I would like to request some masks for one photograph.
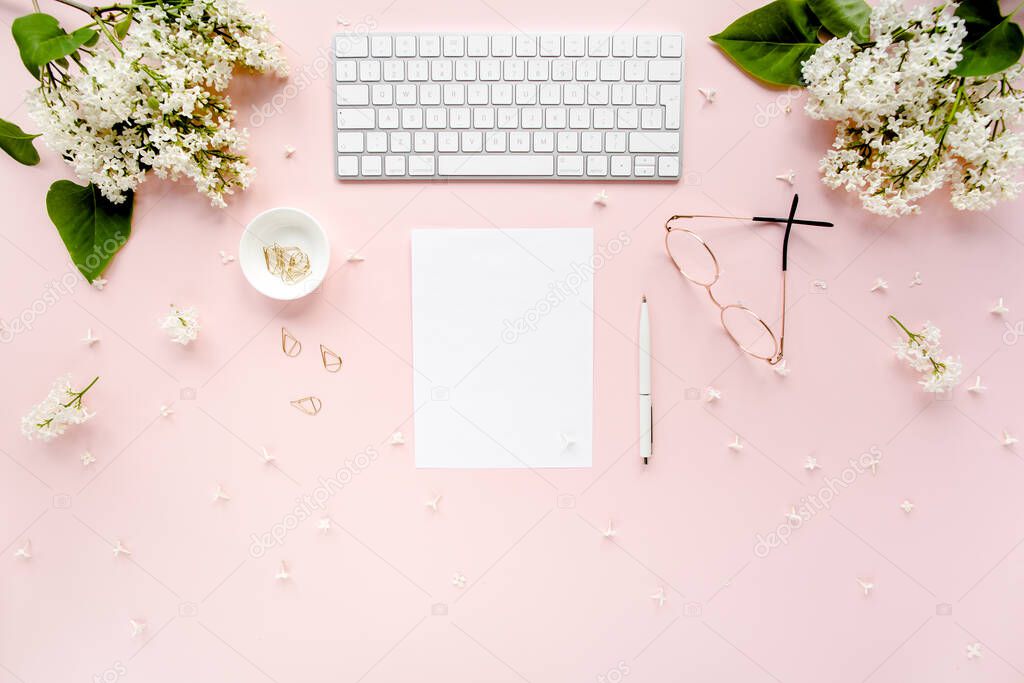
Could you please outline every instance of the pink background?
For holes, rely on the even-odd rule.
[[[1024,474],[1021,449],[1000,446],[1002,429],[1021,433],[1022,350],[1005,331],[1022,319],[1024,236],[1019,203],[984,214],[958,214],[936,195],[919,216],[895,221],[863,213],[853,198],[822,187],[815,164],[831,140],[830,126],[804,117],[801,96],[770,90],[740,74],[705,38],[757,4],[658,0],[553,5],[540,0],[388,1],[358,4],[265,2],[293,68],[295,91],[276,79],[239,79],[233,91],[241,123],[279,94],[280,110],[252,129],[251,157],[260,174],[249,192],[216,211],[188,187],[151,180],[139,192],[132,238],[109,270],[103,292],[78,281],[70,294],[46,295],[70,269],[64,249],[44,211],[45,190],[68,169],[50,153],[31,170],[0,159],[5,201],[0,243],[2,318],[31,317],[33,327],[3,347],[0,404],[0,683],[70,681],[559,681],[1020,681],[1024,676],[1024,520],[1019,503]],[[364,21],[377,30],[678,30],[688,34],[683,183],[337,183],[332,177],[330,81],[324,56],[340,10],[353,29]],[[577,471],[435,471],[414,469],[408,232],[416,226],[531,227],[593,225],[599,245],[626,231],[632,243],[596,274],[594,467]],[[662,250],[662,222],[670,212],[782,213],[793,189],[773,176],[794,168],[803,217],[834,219],[836,230],[796,229],[792,239],[787,378],[743,356],[727,341],[705,296],[674,273]],[[332,272],[321,292],[289,305],[262,298],[217,251],[235,252],[241,229],[257,212],[279,205],[300,206],[324,222],[332,241]],[[724,264],[720,295],[775,316],[782,229],[741,223],[706,228]],[[968,384],[980,373],[989,391],[938,400],[919,391],[914,373],[893,359],[890,311],[917,325],[929,318],[944,329],[948,350],[962,355]],[[83,386],[95,373],[103,377],[87,398],[98,417],[52,444],[29,443],[19,434],[19,419],[66,370]],[[639,465],[636,444],[636,315],[642,291],[652,299],[657,457],[646,470]],[[266,534],[344,463],[370,447],[380,454],[325,504],[334,528],[321,534],[315,513],[258,558],[250,554],[251,534]],[[764,557],[756,540],[786,524],[785,513],[874,446],[883,454],[876,475],[863,473]],[[31,83],[9,38],[0,39],[0,115],[32,129],[21,98]],[[173,345],[155,323],[170,302],[198,307],[204,329],[191,347]],[[345,355],[345,370],[333,376],[319,366],[319,342]],[[323,413],[310,419],[288,405],[309,393],[323,398]],[[287,359],[278,348],[283,325],[306,345],[300,357]],[[29,3],[1,0],[3,30]],[[1012,310],[1004,319],[987,312],[1000,295]],[[693,398],[709,385],[724,395],[712,404]],[[34,545],[30,562],[13,557],[26,538]],[[146,633],[132,639],[129,618],[148,622]],[[103,341],[90,348],[79,341],[90,326]],[[385,443],[396,428],[408,435],[404,447]],[[274,580],[281,560],[291,567],[291,581]],[[697,87],[717,88],[717,102],[706,104]],[[878,275],[891,283],[885,293],[868,292]],[[591,201],[603,186],[611,198],[604,209]],[[747,445],[740,453],[725,448],[737,433]],[[983,656],[968,660],[966,646],[980,641]],[[277,457],[276,467],[261,463],[261,445]],[[444,495],[436,515],[423,504],[436,494]],[[611,541],[600,534],[610,518],[619,534]],[[367,256],[363,264],[344,261],[351,248]],[[87,448],[98,461],[84,468],[78,458]],[[233,500],[211,502],[219,483]],[[115,538],[134,553],[113,557]],[[877,586],[866,598],[857,577]],[[811,454],[823,469],[801,468]]]

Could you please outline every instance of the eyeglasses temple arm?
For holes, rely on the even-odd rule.
[[[794,194],[788,219],[786,221],[786,227],[783,244],[782,265],[782,274],[781,321],[779,343],[779,351],[775,359],[776,363],[782,361],[784,350],[785,327],[786,319],[786,292],[788,261],[788,243],[794,221],[794,219],[798,204],[798,195]]]
[[[792,224],[797,225],[803,225],[819,227],[834,227],[834,223],[826,221],[799,219],[792,220]],[[775,217],[766,217],[756,216],[749,220],[757,222],[787,223],[787,219]]]

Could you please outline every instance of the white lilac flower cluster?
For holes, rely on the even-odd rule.
[[[826,186],[858,193],[865,208],[880,215],[897,216],[919,212],[916,201],[948,183],[952,190],[952,205],[961,210],[989,209],[1001,200],[1016,197],[1024,185],[1017,179],[1024,164],[1024,135],[1011,129],[1024,118],[1024,92],[1018,88],[1022,73],[1020,65],[986,78],[963,78],[950,74],[959,62],[966,29],[963,20],[953,15],[954,5],[903,7],[901,0],[883,0],[871,11],[869,44],[857,45],[849,36],[830,39],[803,64],[803,75],[810,92],[806,110],[812,118],[837,121],[836,140],[820,164]]]
[[[264,17],[247,9],[240,0],[182,0],[170,3],[125,5],[133,21],[122,39],[108,29],[104,33],[108,41],[81,55],[81,70],[70,74],[52,66],[29,97],[31,115],[41,129],[46,145],[67,159],[81,179],[94,183],[106,198],[119,203],[142,182],[149,169],[162,178],[188,178],[217,206],[224,206],[224,196],[248,185],[253,172],[242,155],[246,142],[246,133],[233,127],[235,113],[225,92],[235,67],[286,75],[286,65]]]
[[[68,426],[81,424],[95,416],[83,404],[83,396],[96,382],[98,378],[94,379],[89,385],[80,391],[72,389],[70,377],[65,375],[54,382],[46,398],[32,409],[22,420],[22,433],[29,440],[37,439],[49,441],[64,433]]]
[[[172,342],[185,346],[197,339],[200,327],[197,311],[193,308],[187,308],[183,309],[172,305],[169,314],[158,321],[160,328],[166,330]]]
[[[898,358],[923,375],[919,382],[925,392],[934,393],[944,393],[960,383],[962,372],[962,364],[958,357],[946,356],[941,346],[941,330],[927,321],[920,332],[912,332],[894,316],[889,317],[905,334],[907,339],[901,339],[892,346]]]

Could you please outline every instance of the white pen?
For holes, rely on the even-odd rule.
[[[647,464],[649,459],[653,454],[653,409],[651,397],[651,366],[650,343],[650,326],[647,299],[644,294],[641,304],[639,327],[639,413],[640,453],[644,464]]]

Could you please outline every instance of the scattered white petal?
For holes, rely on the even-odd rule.
[[[87,450],[80,456],[80,460],[83,466],[87,466],[91,464],[96,462],[96,459],[92,453],[88,450]]]
[[[213,498],[214,502],[224,501],[226,502],[231,500],[231,497],[226,493],[221,485],[217,485]]]
[[[169,406],[165,405],[161,405],[159,408],[159,412],[160,416],[165,418],[171,416],[174,412]]]
[[[804,520],[800,513],[798,513],[795,506],[791,506],[790,510],[785,514],[785,518],[790,522],[798,522],[802,523]]]
[[[998,300],[989,311],[991,314],[1003,316],[1009,312],[1009,308],[1004,304],[1004,300],[1001,296]]]
[[[284,146],[284,154],[286,158],[290,158],[294,155],[296,151],[295,147],[289,145]]]
[[[710,386],[706,388],[705,397],[705,402],[713,402],[722,398],[721,392],[713,387]]]
[[[344,26],[349,26],[350,22],[347,20],[339,16],[336,20],[337,24]]]
[[[707,87],[705,88],[698,88],[698,92],[702,95],[709,104],[714,102],[717,95],[717,91],[713,88]]]
[[[265,464],[269,464],[275,461],[277,459],[271,455],[265,447],[261,447],[261,456]]]
[[[656,593],[649,596],[650,599],[655,600],[658,604],[659,608],[663,606],[667,600],[665,593],[664,587],[659,587]]]
[[[913,278],[909,284],[909,287],[923,286],[923,281],[920,272],[915,272]]]
[[[904,500],[900,505],[900,507],[904,512],[909,514],[915,508],[915,504],[909,500]]]
[[[607,526],[602,532],[602,535],[606,538],[612,538],[617,535],[617,531],[614,529],[612,520],[609,519]]]
[[[122,555],[130,555],[133,553],[126,547],[125,547],[120,539],[116,539],[115,544],[112,550],[115,557]]]
[[[428,499],[424,504],[425,507],[429,507],[434,513],[438,512],[439,504],[443,496],[439,494],[432,499]]]
[[[870,289],[870,292],[876,292],[888,290],[889,286],[887,281],[881,277],[877,277],[874,283]]]
[[[235,257],[220,249],[219,254],[222,264],[226,265],[231,263],[235,261]]]
[[[727,444],[727,448],[734,451],[739,451],[743,450],[744,446],[739,435],[735,435],[734,439],[731,443]]]
[[[1010,447],[1017,443],[1018,443],[1018,439],[1007,431],[1008,430],[1003,430],[1002,439],[1001,444],[1006,447]]]
[[[785,359],[777,363],[773,368],[775,373],[780,376],[785,377],[789,375],[791,371],[788,365],[788,363]]]
[[[973,393],[983,393],[988,389],[980,383],[982,380],[980,376],[977,376],[974,384],[968,387],[967,386],[967,391]]]
[[[875,475],[877,474],[877,466],[881,463],[881,459],[878,455],[873,455],[871,459],[867,464],[870,469],[872,474]]]
[[[452,576],[451,581],[452,585],[463,589],[466,585],[467,581],[465,576],[457,572]]]
[[[395,431],[390,437],[388,443],[392,445],[401,445],[405,444],[405,439],[403,433],[400,431]]]
[[[91,285],[97,290],[102,291],[108,282],[105,278],[97,277],[92,281]]]
[[[147,623],[141,620],[129,619],[129,623],[131,630],[131,637],[135,638],[143,634],[147,628]]]
[[[868,580],[857,578],[857,582],[860,586],[865,596],[868,596],[875,587],[874,583]]]
[[[80,340],[85,344],[90,347],[101,340],[94,335],[92,329],[88,328],[85,336]]]
[[[815,456],[807,456],[804,461],[803,468],[807,470],[812,472],[815,470],[821,468]]]
[[[572,449],[575,445],[577,441],[575,435],[564,433],[559,433],[561,448],[562,452]]]
[[[14,555],[18,559],[28,560],[32,558],[32,544],[30,539],[26,539],[22,545],[15,550]]]
[[[323,517],[318,520],[317,527],[322,533],[326,534],[330,531],[331,527],[331,519],[328,517]]]
[[[346,256],[346,260],[350,262],[360,262],[365,261],[365,257],[363,256],[355,250],[348,250]]]
[[[597,204],[601,206],[606,206],[608,202],[609,197],[606,191],[602,189],[595,197],[593,201]]]
[[[790,169],[783,173],[775,176],[776,180],[784,181],[791,185],[795,184],[796,175],[795,171]]]
[[[974,642],[976,643],[971,643],[966,646],[966,656],[969,660],[982,657],[982,647],[980,642]]]
[[[279,564],[278,572],[274,575],[276,579],[282,581],[289,580],[291,576],[287,563],[283,560]]]

